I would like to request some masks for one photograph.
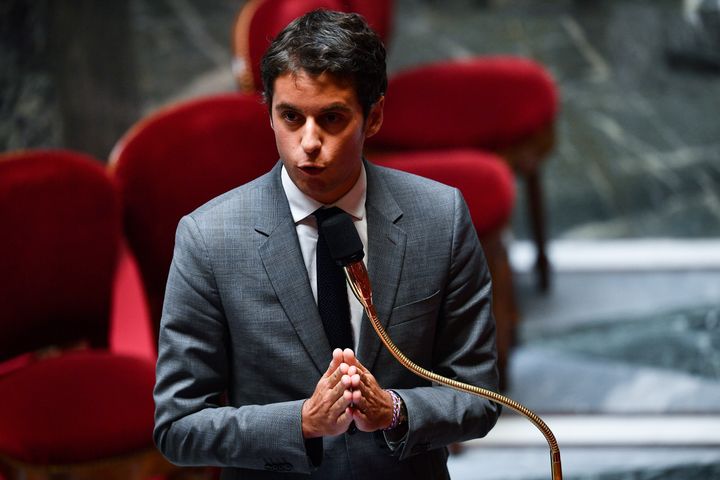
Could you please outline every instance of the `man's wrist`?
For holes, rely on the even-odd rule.
[[[394,390],[386,390],[390,395],[393,401],[392,410],[392,416],[390,424],[382,430],[387,431],[394,430],[401,426],[405,425],[407,422],[407,411],[403,400]]]
[[[388,428],[382,430],[382,437],[386,448],[395,455],[400,451],[402,446],[407,439],[408,433],[408,419],[406,406],[399,394],[392,390],[387,390],[393,399],[393,412],[397,411],[397,415],[393,415],[393,419]]]
[[[309,413],[306,409],[308,400],[306,399],[303,403],[301,409],[301,432],[304,439],[307,440],[323,436],[319,434],[315,430],[311,428],[311,422]]]

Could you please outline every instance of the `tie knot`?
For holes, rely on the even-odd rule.
[[[316,218],[318,226],[322,225],[326,220],[339,214],[343,214],[345,212],[338,207],[332,207],[328,208],[321,208],[316,210],[313,214]]]

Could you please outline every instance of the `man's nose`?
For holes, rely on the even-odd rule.
[[[311,119],[307,119],[303,127],[301,146],[305,153],[309,154],[314,152],[320,148],[322,144],[320,130],[317,124]]]

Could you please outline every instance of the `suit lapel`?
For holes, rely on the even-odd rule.
[[[406,233],[394,223],[403,215],[401,209],[379,175],[375,166],[365,162],[368,181],[366,202],[368,235],[368,268],[373,291],[373,302],[380,320],[384,327],[388,325],[399,284],[406,247]],[[372,370],[381,347],[381,342],[365,314],[362,322],[358,353],[358,358],[366,367]]]
[[[314,299],[299,244],[295,227],[281,183],[279,165],[272,171],[272,184],[261,190],[260,210],[266,213],[258,216],[255,230],[268,238],[259,246],[259,254],[271,283],[279,301],[309,355],[315,364],[320,374],[325,372],[331,358],[330,349]]]

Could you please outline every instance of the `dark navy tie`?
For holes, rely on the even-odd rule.
[[[337,206],[325,209],[319,209],[314,212],[318,225],[318,232],[317,255],[316,259],[318,308],[331,349],[340,348],[353,348],[352,332],[350,321],[350,311],[345,276],[343,270],[331,257],[321,226],[325,220],[335,215],[344,213]]]

